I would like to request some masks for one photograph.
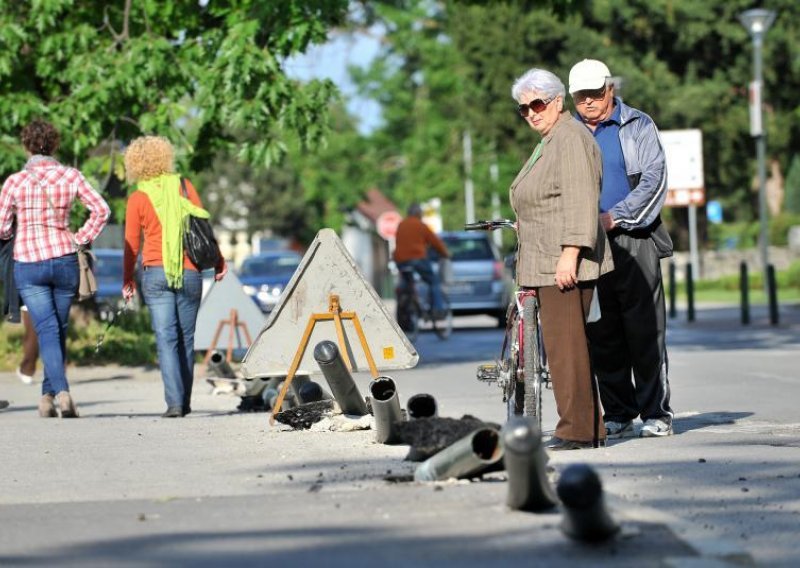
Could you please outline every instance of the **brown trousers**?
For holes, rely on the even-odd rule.
[[[538,287],[542,332],[559,418],[554,436],[565,440],[588,442],[605,439],[605,431],[597,386],[591,367],[585,323],[594,290],[595,282],[591,282],[563,292],[556,286]]]

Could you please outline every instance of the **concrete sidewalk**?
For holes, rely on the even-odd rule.
[[[740,329],[723,313],[704,313],[695,324],[669,323],[676,436],[660,440],[628,439],[599,450],[555,453],[551,461],[557,472],[574,461],[594,464],[602,478],[615,514],[624,526],[621,536],[602,546],[578,545],[561,535],[559,511],[536,515],[506,509],[504,474],[495,474],[482,482],[388,483],[384,476],[410,474],[414,464],[402,461],[408,447],[376,445],[372,432],[334,433],[288,432],[268,426],[266,415],[236,413],[237,398],[213,395],[201,379],[196,383],[192,414],[182,419],[160,419],[164,406],[159,372],[153,369],[113,367],[69,369],[72,389],[82,416],[79,420],[41,419],[35,414],[38,388],[24,385],[11,373],[0,374],[0,397],[9,399],[12,406],[0,413],[0,480],[0,565],[263,565],[270,561],[329,566],[517,566],[522,565],[591,566],[699,566],[757,562],[791,565],[800,555],[796,534],[800,513],[800,427],[794,411],[800,392],[796,371],[800,350],[800,309],[778,329],[756,322],[748,329]],[[414,392],[433,392],[444,416],[476,415],[487,420],[503,420],[497,391],[474,381],[474,344],[499,344],[499,331],[466,326],[447,343],[423,334],[419,348],[424,360],[418,369],[396,374],[403,401]],[[554,416],[551,395],[546,395],[545,417]],[[369,376],[355,375],[364,394]]]

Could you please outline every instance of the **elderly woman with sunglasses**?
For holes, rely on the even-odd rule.
[[[613,265],[605,234],[598,220],[598,204],[602,171],[601,153],[590,133],[567,112],[564,104],[565,86],[552,72],[533,68],[517,79],[512,88],[512,96],[518,103],[519,115],[542,137],[510,188],[510,202],[516,214],[519,246],[516,277],[518,286],[536,289],[539,299],[543,341],[547,355],[559,417],[555,433],[547,446],[553,450],[582,449],[604,445],[605,435],[597,387],[591,368],[585,327],[596,281],[600,275],[613,269]]]

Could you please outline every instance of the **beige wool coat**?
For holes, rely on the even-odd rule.
[[[580,282],[595,280],[601,275],[613,270],[613,262],[606,235],[599,221],[599,195],[601,186],[602,160],[600,151],[590,132],[564,110],[550,131],[542,140],[542,147],[537,158],[535,150],[510,187],[510,202],[517,218],[519,246],[516,275],[517,283],[522,286],[534,287],[554,285],[555,268],[564,245],[581,247],[578,265],[578,278]]]

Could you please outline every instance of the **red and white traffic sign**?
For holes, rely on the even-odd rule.
[[[397,230],[399,224],[403,218],[398,211],[390,210],[384,212],[379,215],[376,221],[376,230],[381,237],[388,241],[394,240]]]

